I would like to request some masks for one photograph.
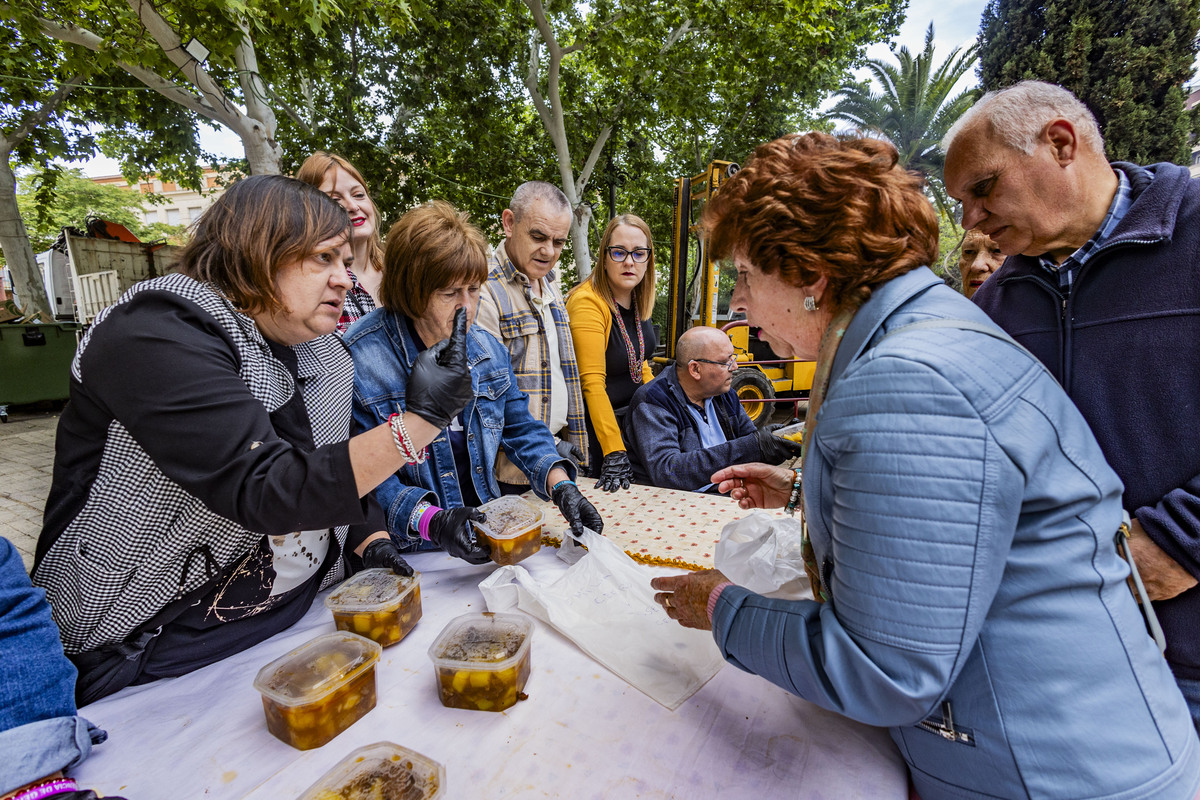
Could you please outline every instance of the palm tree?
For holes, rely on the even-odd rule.
[[[950,93],[960,78],[973,68],[978,59],[978,44],[973,44],[965,50],[956,47],[940,66],[934,67],[934,27],[932,22],[926,32],[924,51],[914,57],[907,47],[901,47],[897,54],[899,66],[876,59],[868,59],[866,65],[873,79],[882,86],[882,92],[876,93],[870,82],[850,84],[838,91],[842,98],[825,114],[830,118],[848,122],[864,134],[883,136],[898,148],[900,164],[925,176],[933,199],[943,213],[951,217],[950,204],[942,183],[944,156],[939,147],[940,141],[949,128],[977,99],[978,89],[970,89],[950,98]]]

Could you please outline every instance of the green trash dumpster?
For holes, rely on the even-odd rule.
[[[76,323],[54,323],[50,324],[0,324],[0,420],[7,422],[7,406],[50,400],[67,400],[69,395],[70,365],[76,350],[78,332],[83,327]]]

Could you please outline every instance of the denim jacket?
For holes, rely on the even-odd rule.
[[[549,470],[560,465],[574,478],[574,465],[560,457],[547,426],[530,415],[528,396],[518,389],[507,351],[494,337],[476,325],[468,329],[467,352],[475,397],[462,412],[474,489],[483,503],[501,496],[492,466],[502,446],[511,461],[528,477],[536,494],[546,500]],[[353,355],[355,366],[353,417],[357,430],[367,430],[387,421],[391,414],[404,412],[406,382],[419,351],[402,317],[379,308],[357,322],[344,338]],[[421,549],[423,544],[417,533],[409,528],[409,519],[416,505],[423,500],[442,507],[462,507],[463,501],[449,437],[444,430],[429,446],[429,459],[423,464],[408,463],[374,490],[393,540],[404,549]]]

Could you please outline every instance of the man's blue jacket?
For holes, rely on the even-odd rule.
[[[1164,163],[1145,168],[1126,163],[1113,164],[1130,178],[1133,202],[1111,236],[1081,269],[1069,297],[1064,301],[1053,278],[1032,257],[1012,256],[977,292],[973,300],[995,321],[1046,365],[1082,412],[1108,460],[1124,484],[1123,507],[1139,520],[1153,541],[1192,574],[1200,578],[1200,186],[1184,167]],[[1166,635],[1168,660],[1177,676],[1200,680],[1200,587],[1154,605]]]

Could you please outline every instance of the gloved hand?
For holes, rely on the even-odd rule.
[[[785,461],[793,459],[802,455],[802,444],[774,435],[773,431],[785,426],[779,424],[767,426],[756,431],[755,435],[758,442],[762,461],[769,464],[779,464]]]
[[[404,560],[399,549],[392,540],[389,538],[373,540],[363,551],[362,560],[364,568],[383,568],[390,569],[394,574],[410,578],[414,573],[413,568]]]
[[[597,510],[581,493],[576,485],[570,482],[562,482],[553,491],[552,497],[553,501],[569,524],[572,531],[576,537],[582,536],[584,527],[588,528],[600,534],[603,528],[603,520]]]
[[[622,450],[612,452],[605,456],[602,462],[600,476],[595,488],[601,489],[607,492],[615,492],[618,488],[625,489],[629,488],[633,475],[632,467],[626,451]]]
[[[456,312],[452,336],[422,351],[415,361],[406,386],[406,408],[440,429],[448,427],[452,419],[462,411],[474,395],[467,359],[466,336],[466,309],[460,309]]]
[[[576,445],[566,440],[555,437],[556,449],[560,457],[570,461],[578,471],[583,458],[583,454],[580,448]]]
[[[430,520],[428,532],[431,541],[451,556],[462,559],[472,564],[483,564],[490,560],[490,550],[487,544],[477,540],[471,521],[484,522],[487,515],[473,507],[438,510]]]

